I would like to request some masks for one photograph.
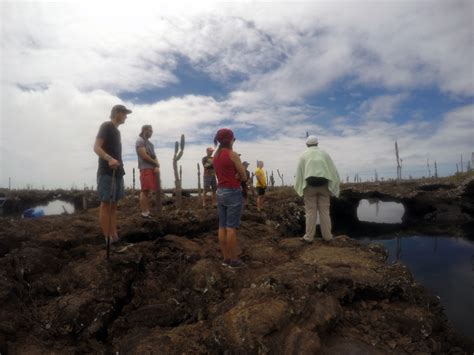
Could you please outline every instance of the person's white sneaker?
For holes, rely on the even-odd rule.
[[[314,242],[314,238],[313,240],[309,240],[304,237],[299,238],[301,239],[301,241],[307,244],[312,244]]]

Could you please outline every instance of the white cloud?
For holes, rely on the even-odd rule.
[[[3,5],[3,25],[2,48],[4,65],[10,69],[3,73],[5,82],[29,85],[54,81],[65,81],[83,89],[136,90],[146,87],[162,87],[177,80],[174,72],[178,56],[186,58],[197,68],[224,82],[235,74],[249,79],[242,87],[245,91],[278,101],[291,102],[324,89],[343,78],[352,78],[353,82],[371,86],[403,89],[437,85],[441,90],[458,95],[474,95],[472,24],[473,3],[469,1],[446,2],[436,1],[408,3],[383,1],[378,3],[342,2],[307,3],[303,6],[270,3],[256,4],[214,4],[206,11],[183,11],[183,7],[171,8],[156,6],[115,6],[94,4],[94,12],[88,4],[35,3],[8,3]]]
[[[221,82],[231,90],[221,101],[202,95],[185,95],[148,104],[135,104],[130,119],[121,129],[125,155],[134,157],[133,144],[142,124],[149,123],[155,127],[154,141],[163,164],[163,179],[166,186],[172,186],[171,162],[173,143],[184,132],[188,142],[182,163],[185,173],[185,186],[195,185],[195,166],[221,123],[252,132],[251,139],[237,141],[236,149],[252,164],[256,158],[265,160],[269,169],[281,169],[287,177],[293,176],[295,160],[302,148],[305,130],[317,134],[323,146],[333,155],[342,174],[370,171],[376,166],[395,175],[393,143],[397,139],[407,166],[424,164],[427,157],[449,164],[462,153],[467,157],[472,150],[472,105],[466,105],[447,114],[441,122],[424,121],[419,117],[401,125],[393,121],[396,111],[414,88],[434,87],[453,96],[468,98],[474,96],[472,25],[473,3],[468,1],[416,3],[383,1],[379,2],[322,2],[297,6],[281,3],[207,4],[205,11],[196,4],[188,8],[163,2],[155,6],[101,5],[95,2],[93,12],[88,3],[2,3],[1,124],[1,168],[0,185],[5,186],[10,175],[16,185],[59,186],[94,184],[96,161],[92,146],[99,124],[107,118],[110,107],[120,101],[118,93],[167,86],[178,81],[178,62],[183,57],[196,69]],[[330,115],[324,107],[310,105],[304,100],[309,96],[328,96],[327,91],[342,82],[351,95],[360,95],[358,86],[387,89],[403,94],[380,95],[362,103],[358,110],[371,120],[355,123],[351,117]],[[127,161],[127,184],[131,183],[131,169],[136,163]],[[228,80],[234,77],[244,78],[243,82]]]
[[[435,85],[445,92],[468,97],[474,95],[474,70],[473,61],[474,55],[472,18],[474,2],[460,1],[447,3],[442,1],[411,2],[382,1],[378,2],[325,2],[299,7],[291,7],[283,5],[260,5],[264,10],[258,11],[248,7],[241,9],[241,14],[253,20],[266,31],[280,47],[285,48],[288,59],[280,68],[255,79],[253,87],[267,90],[267,97],[293,100],[325,89],[336,81],[345,77],[351,78],[354,85],[358,84],[395,89],[423,88]],[[266,16],[264,11],[272,9],[273,16]]]
[[[256,28],[254,24],[244,19],[230,16],[203,16],[198,19],[193,19],[186,28],[181,27],[181,37],[175,51],[187,57],[194,66],[206,72],[215,80],[226,82],[233,75],[240,75],[247,77],[270,69],[278,65],[281,59],[282,50],[277,43],[273,43],[266,33]]]
[[[2,118],[15,116],[15,120],[2,120],[1,163],[0,185],[7,186],[8,177],[12,177],[14,186],[22,187],[31,183],[38,187],[44,185],[48,187],[94,185],[97,159],[91,148],[100,123],[108,119],[109,108],[118,102],[118,98],[103,91],[83,93],[71,86],[53,86],[46,90],[26,92],[16,87],[3,87]],[[271,127],[271,135],[259,135],[251,140],[239,137],[235,149],[243,154],[242,158],[252,163],[252,169],[256,159],[264,160],[269,171],[279,169],[285,174],[288,184],[292,181],[297,157],[304,148],[305,130],[318,135],[321,147],[331,154],[339,169],[342,176],[359,172],[372,176],[372,170],[377,167],[380,176],[395,175],[394,141],[398,140],[405,166],[424,166],[427,157],[440,163],[451,163],[453,171],[460,153],[467,158],[472,150],[472,136],[474,105],[468,105],[449,112],[438,126],[433,128],[426,121],[411,121],[400,125],[393,122],[368,120],[355,127],[350,120],[341,117],[335,118],[339,125],[334,130],[320,127],[311,120],[303,120],[282,124],[284,117],[277,117],[281,124]],[[188,96],[180,99],[175,98],[152,105],[132,105],[133,112],[125,124],[121,126],[123,150],[125,156],[131,157],[131,161],[126,161],[126,185],[131,185],[131,169],[136,166],[134,144],[142,124],[152,123],[155,132],[152,138],[163,167],[163,181],[166,188],[173,185],[172,159],[174,143],[183,132],[186,136],[187,143],[181,164],[185,173],[184,186],[196,186],[196,165],[204,154],[205,148],[211,144],[215,132],[226,119],[231,111],[227,102],[219,102],[209,97]],[[269,117],[274,113],[270,107],[267,112],[258,112],[263,117]],[[265,129],[265,122],[261,126],[256,118],[254,129]],[[236,129],[241,123],[237,120],[230,122],[230,127]]]
[[[138,90],[145,87],[160,87],[178,80],[172,72],[176,64],[173,56],[168,55],[170,47],[163,35],[169,28],[168,21],[158,18],[156,12],[134,11],[130,12],[100,11],[100,6],[94,13],[85,5],[22,3],[3,3],[2,69],[4,82],[10,84],[34,85],[38,83],[50,84],[57,82],[67,83],[82,89],[106,89],[113,92]]]
[[[358,112],[363,118],[375,120],[392,119],[395,113],[402,101],[408,98],[408,95],[404,93],[400,94],[392,95],[383,95],[373,98],[364,101],[360,106]]]

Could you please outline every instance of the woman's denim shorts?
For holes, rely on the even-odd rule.
[[[242,192],[240,188],[217,188],[217,200],[219,219],[219,228],[238,228],[240,225],[240,221],[242,209]]]

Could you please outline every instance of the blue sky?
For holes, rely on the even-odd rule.
[[[219,82],[215,80],[206,73],[196,68],[185,58],[178,56],[176,66],[173,70],[173,74],[177,77],[177,81],[169,84],[165,87],[159,88],[149,88],[137,91],[124,91],[117,94],[123,101],[130,101],[135,104],[152,104],[158,101],[165,100],[175,97],[190,95],[195,95],[210,96],[217,100],[223,100],[232,90],[232,88],[236,86],[245,79],[237,76],[229,79],[224,82]]]
[[[474,52],[473,3],[469,1],[366,1],[319,1],[294,4],[278,2],[243,2],[157,3],[153,5],[126,3],[92,3],[85,2],[17,2],[1,3],[2,24],[1,100],[0,186],[6,186],[10,176],[18,187],[28,184],[51,187],[89,186],[95,184],[96,159],[91,148],[98,126],[107,118],[111,106],[122,101],[134,111],[121,130],[127,171],[126,182],[131,185],[131,170],[136,166],[134,142],[142,124],[153,124],[155,133],[152,139],[164,168],[162,173],[165,186],[173,185],[171,161],[174,142],[184,132],[188,144],[182,161],[185,186],[196,186],[196,166],[217,129],[224,126],[234,129],[238,138],[235,148],[247,161],[265,160],[268,171],[280,169],[291,183],[297,158],[304,149],[305,131],[319,136],[321,147],[333,157],[342,178],[356,174],[369,179],[377,172],[386,179],[396,175],[394,142],[398,140],[406,177],[427,175],[427,159],[432,164],[436,159],[440,175],[453,174],[461,155],[466,163],[474,150]],[[18,145],[18,133],[26,145]],[[31,173],[24,175],[25,165]]]

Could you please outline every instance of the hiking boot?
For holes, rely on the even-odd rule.
[[[231,269],[238,269],[243,267],[246,265],[239,259],[231,261],[228,263],[228,267]]]

